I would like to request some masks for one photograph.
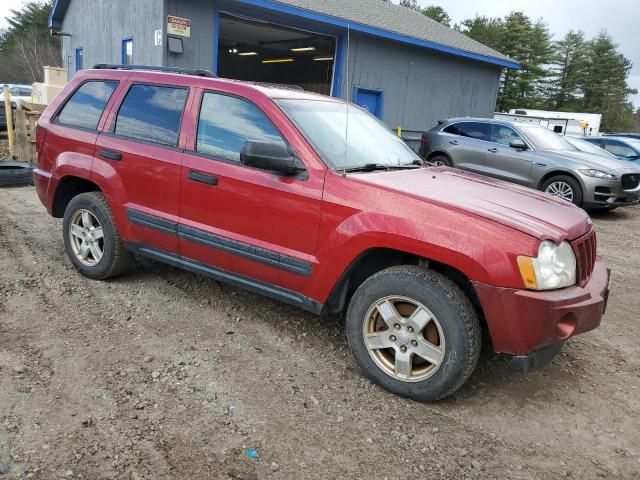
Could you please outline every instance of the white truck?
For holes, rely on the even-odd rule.
[[[599,136],[602,114],[596,114],[548,111],[528,109],[519,109],[512,109],[507,113],[502,113],[498,112],[494,113],[494,118],[503,120],[528,122],[542,125],[550,129],[559,134],[579,137],[580,136]]]

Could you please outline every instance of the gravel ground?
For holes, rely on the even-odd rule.
[[[640,337],[639,310],[640,253],[637,247],[640,209],[636,207],[595,216],[601,252],[615,273],[609,309],[600,329],[573,339],[546,370],[524,376],[509,372],[505,359],[485,351],[474,377],[454,397],[436,404],[420,404],[396,397],[372,385],[359,374],[346,345],[341,319],[320,319],[297,309],[159,264],[141,260],[125,277],[102,283],[85,280],[74,271],[63,249],[60,220],[48,217],[32,188],[0,189],[0,478],[64,479],[344,479],[463,479],[640,478]],[[253,447],[261,458],[250,458],[245,451]]]

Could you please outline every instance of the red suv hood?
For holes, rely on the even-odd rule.
[[[471,173],[444,167],[382,172],[376,172],[357,174],[357,178],[367,183],[409,195],[415,198],[471,213],[510,227],[542,240],[550,239],[558,243],[580,237],[591,229],[591,220],[583,210],[567,202],[559,200],[535,190]]]

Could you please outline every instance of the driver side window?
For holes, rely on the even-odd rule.
[[[521,136],[514,130],[510,127],[503,125],[497,124],[493,124],[492,129],[491,142],[496,143],[507,146],[509,146],[512,141],[517,140],[523,140]]]
[[[603,141],[603,148],[614,155],[618,156],[627,157],[631,157],[636,155],[636,152],[632,148],[625,145],[621,142],[614,141],[608,140]]]
[[[223,160],[239,163],[241,150],[247,141],[278,143],[286,147],[286,143],[276,128],[261,110],[254,104],[242,99],[228,95],[206,92],[203,97],[198,124],[196,146],[197,152]]]

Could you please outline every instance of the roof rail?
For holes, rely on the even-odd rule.
[[[130,70],[138,70],[153,71],[169,73],[173,73],[212,78],[216,78],[216,75],[207,70],[201,69],[194,69],[174,67],[164,67],[145,65],[133,65],[111,64],[96,64],[93,69]]]

